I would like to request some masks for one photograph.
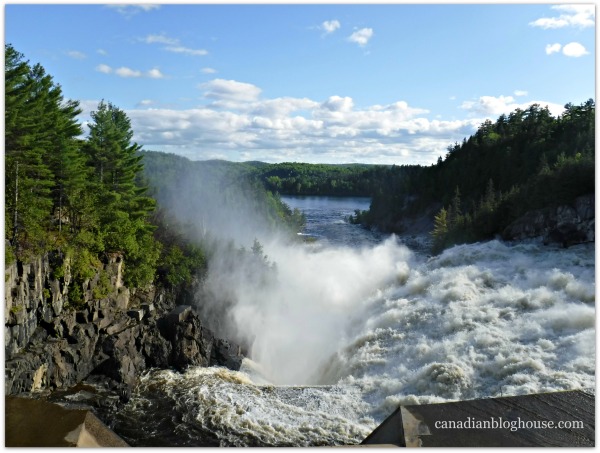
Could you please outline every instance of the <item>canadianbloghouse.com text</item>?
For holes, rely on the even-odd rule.
[[[490,417],[489,419],[481,420],[470,417],[465,420],[437,420],[434,425],[436,429],[507,429],[514,432],[523,429],[583,429],[584,425],[582,421],[576,420],[570,421],[534,420],[523,420],[519,417],[515,420],[507,420],[500,417]]]

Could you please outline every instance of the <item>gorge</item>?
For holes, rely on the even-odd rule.
[[[252,335],[251,347],[238,372],[217,368],[188,367],[185,372],[152,370],[145,374],[113,424],[114,429],[132,444],[151,446],[183,445],[258,446],[307,446],[357,443],[400,404],[417,404],[594,387],[595,333],[594,244],[581,244],[564,249],[557,245],[543,245],[541,239],[512,243],[496,241],[454,247],[433,258],[405,247],[402,236],[350,245],[329,244],[322,239],[312,243],[287,245],[264,241],[264,252],[277,266],[277,277],[251,293],[246,286],[232,289],[239,301],[228,309],[231,325],[247,340]],[[315,235],[339,226],[351,229],[360,227],[343,222],[347,211],[334,206],[335,200],[320,201],[324,215],[307,216],[307,228]],[[241,270],[230,269],[232,279],[219,281],[218,289],[232,285]],[[356,237],[334,233],[336,239]]]

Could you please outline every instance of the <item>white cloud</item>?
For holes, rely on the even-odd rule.
[[[180,45],[180,41],[178,39],[169,37],[162,33],[160,34],[151,34],[139,40],[148,44],[165,44],[164,50],[175,53],[180,53],[195,56],[203,56],[208,54],[208,51],[204,49],[195,49],[187,47]]]
[[[158,68],[153,68],[147,72],[147,76],[151,78],[158,79],[164,78],[164,76]]]
[[[563,13],[556,17],[547,17],[541,18],[529,23],[530,26],[538,27],[546,29],[552,29],[568,27],[576,27],[580,28],[593,27],[595,24],[595,4],[569,4],[567,5],[556,5],[551,8]]]
[[[79,59],[81,60],[87,58],[86,54],[82,52],[74,50],[71,50],[67,52],[67,54],[68,56],[75,59]]]
[[[348,112],[352,110],[354,104],[352,98],[348,97],[332,96],[321,105],[328,110],[334,112]]]
[[[523,96],[527,96],[528,94],[528,92],[524,90],[515,90],[513,94],[516,96],[520,97]]]
[[[508,114],[518,108],[524,110],[534,104],[538,104],[543,107],[547,106],[553,116],[559,116],[564,110],[564,106],[558,104],[541,101],[531,101],[524,103],[517,103],[512,96],[500,96],[496,97],[492,96],[482,96],[474,101],[464,101],[460,107],[476,115],[483,116],[490,119],[494,119],[501,114]]]
[[[356,43],[363,48],[369,41],[373,35],[373,30],[370,28],[364,28],[355,32],[347,38],[350,41]]]
[[[106,56],[108,55],[108,52],[106,50],[102,49],[97,49],[97,51],[96,52],[101,55]]]
[[[138,70],[134,70],[130,68],[126,67],[121,67],[115,70],[115,74],[121,77],[128,78],[135,78],[140,77],[142,76],[142,72]]]
[[[150,34],[140,40],[148,44],[160,43],[170,45],[177,45],[180,41],[177,39],[168,37],[163,34]]]
[[[576,42],[572,42],[567,44],[563,47],[562,51],[565,56],[572,57],[580,57],[589,53],[582,44]]]
[[[554,53],[560,52],[560,51],[562,47],[560,43],[553,43],[555,44],[550,44],[546,45],[545,51],[547,55],[550,55]]]
[[[106,74],[110,74],[112,72],[112,68],[109,66],[105,64],[101,64],[96,67],[96,71],[101,72]]]
[[[147,148],[179,153],[195,159],[219,156],[233,160],[255,159],[272,161],[293,160],[316,162],[328,162],[419,163],[428,165],[445,153],[448,145],[473,133],[482,120],[473,118],[451,121],[427,118],[428,110],[410,106],[404,100],[385,105],[357,106],[351,97],[335,95],[321,101],[304,98],[285,97],[261,100],[261,89],[255,85],[231,80],[215,79],[200,86],[212,103],[200,108],[181,110],[151,107],[150,102],[139,104],[140,108],[128,112],[136,135],[134,139]]]
[[[249,105],[247,110],[250,114],[268,118],[280,118],[288,116],[293,112],[304,111],[310,111],[320,106],[319,103],[306,98],[297,98],[285,97],[283,98],[270,99],[253,103]]]
[[[203,56],[208,54],[208,51],[204,49],[193,49],[181,46],[169,46],[164,48],[166,49],[164,50],[175,53],[181,53],[194,56]]]
[[[261,89],[251,84],[242,82],[238,82],[234,80],[214,79],[214,80],[201,84],[200,88],[205,90],[205,97],[221,101],[247,102],[254,101],[258,98],[261,92]]]
[[[126,67],[122,67],[115,69],[105,64],[101,64],[96,66],[95,70],[102,73],[107,74],[113,73],[121,77],[126,78],[133,78],[146,77],[150,78],[159,79],[164,78],[164,76],[158,68],[154,68],[144,73],[142,71],[133,69]]]
[[[127,17],[131,17],[136,14],[140,12],[148,12],[160,8],[160,5],[156,4],[109,4],[105,7],[111,8],[115,10],[120,14]]]
[[[206,67],[201,69],[201,72],[205,74],[214,74],[218,72],[214,69],[209,67]]]
[[[341,27],[340,21],[336,20],[332,20],[330,21],[324,21],[321,26],[321,28],[326,32],[324,33],[328,34],[332,33]]]
[[[138,104],[138,106],[148,106],[154,104],[154,101],[149,99],[143,99],[145,100],[141,100]]]

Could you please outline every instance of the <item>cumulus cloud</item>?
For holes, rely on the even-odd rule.
[[[153,68],[147,72],[147,75],[148,77],[157,79],[164,78],[164,76],[158,68]]]
[[[582,44],[576,42],[572,42],[567,44],[563,47],[562,51],[565,56],[572,57],[580,57],[589,53]]]
[[[171,152],[195,159],[221,158],[230,160],[297,161],[332,163],[355,162],[397,164],[431,164],[446,153],[449,145],[471,135],[486,118],[494,120],[502,113],[507,114],[517,108],[525,109],[533,103],[548,107],[553,115],[562,114],[563,106],[540,101],[519,102],[514,98],[526,94],[518,89],[513,96],[483,96],[477,99],[463,102],[461,107],[468,113],[465,119],[448,120],[432,115],[429,111],[401,100],[387,104],[361,106],[349,96],[333,95],[321,100],[291,97],[263,98],[261,89],[253,84],[233,80],[215,79],[199,85],[208,103],[197,108],[185,109],[164,108],[150,98],[139,101],[136,108],[126,111],[135,133],[134,140],[148,149]],[[97,108],[97,101],[86,101],[81,119],[89,122],[89,112]]]
[[[164,76],[158,68],[154,68],[144,73],[144,72],[126,67],[122,67],[115,69],[105,64],[101,64],[96,66],[95,70],[102,73],[107,74],[114,74],[120,77],[127,78],[136,78],[145,77],[157,79],[164,78]]]
[[[121,77],[127,78],[131,78],[131,77],[135,78],[140,77],[142,76],[142,72],[138,70],[134,70],[130,68],[126,67],[121,67],[114,70],[115,74]]]
[[[523,90],[515,90],[513,94],[518,97],[525,96],[529,93],[528,92]]]
[[[568,57],[580,57],[589,54],[583,45],[577,42],[572,42],[563,46],[559,43],[551,44],[546,45],[546,54],[549,55],[560,52],[561,50],[564,55]]]
[[[322,104],[324,108],[330,111],[335,112],[348,112],[352,110],[353,104],[353,100],[349,97],[332,96]]]
[[[201,72],[205,74],[215,74],[217,72],[214,68],[206,67],[201,69]]]
[[[576,27],[580,28],[593,27],[595,24],[595,4],[570,4],[568,5],[555,5],[550,7],[560,13],[558,16],[541,18],[529,23],[530,26],[543,28],[544,29],[554,29],[568,27]]]
[[[550,44],[546,45],[545,51],[547,55],[550,55],[554,53],[560,52],[560,51],[562,47],[560,43],[553,43],[555,44]]]
[[[71,51],[67,51],[67,55],[72,58],[81,60],[87,58],[86,54],[82,52],[75,50],[69,50]]]
[[[341,27],[340,21],[336,20],[332,20],[330,21],[324,21],[321,26],[322,27],[320,28],[324,30],[326,34],[328,34],[332,33]]]
[[[361,47],[365,47],[373,35],[373,29],[369,28],[363,28],[353,33],[348,38],[348,40],[357,44]]]
[[[531,101],[524,103],[517,103],[512,96],[504,96],[502,95],[497,97],[493,96],[480,96],[477,100],[465,101],[462,103],[461,108],[470,112],[476,115],[483,116],[486,118],[494,119],[501,114],[507,114],[518,108],[523,110],[534,104],[538,104],[544,107],[547,106],[552,115],[556,116],[561,114],[564,110],[563,106],[558,104],[540,101]]]
[[[448,145],[474,132],[482,120],[474,118],[451,121],[427,118],[428,110],[411,106],[405,100],[383,105],[357,106],[351,97],[335,95],[321,101],[304,98],[286,97],[262,100],[260,87],[232,80],[216,79],[199,86],[211,103],[199,108],[182,110],[153,108],[150,101],[138,103],[139,108],[128,111],[136,135],[134,139],[146,148],[174,152],[195,159],[219,157],[235,160],[267,160],[273,162],[288,160],[319,162],[419,163],[428,165],[445,153]]]
[[[239,82],[234,80],[214,79],[214,80],[201,84],[200,88],[205,90],[205,97],[219,101],[224,100],[224,101],[247,102],[256,100],[259,96],[261,92],[261,89],[249,83]]]

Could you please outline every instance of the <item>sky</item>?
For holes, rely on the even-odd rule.
[[[448,147],[473,134],[482,122],[538,102],[558,116],[566,103],[580,104],[595,96],[595,4],[211,4],[37,4],[9,3],[4,10],[5,42],[13,45],[31,64],[40,63],[62,88],[65,98],[78,100],[84,111],[79,118],[85,127],[101,99],[113,103],[130,117],[135,141],[148,150],[171,152],[194,160],[217,159],[240,161],[335,163],[412,164],[430,165],[446,154]]]

